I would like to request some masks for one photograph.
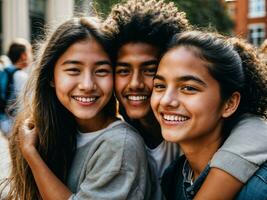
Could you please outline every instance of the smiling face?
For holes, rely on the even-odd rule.
[[[127,43],[120,48],[118,54],[117,62],[115,70],[115,87],[116,95],[120,103],[124,108],[129,118],[134,119],[141,119],[148,115],[151,111],[150,103],[150,99],[153,87],[153,78],[156,72],[157,68],[158,60],[158,56],[159,50],[155,47],[151,45],[144,43]]]
[[[100,44],[94,39],[80,41],[75,43],[68,48],[57,61],[54,70],[54,79],[53,85],[54,85],[57,97],[63,106],[71,112],[75,116],[77,123],[81,126],[86,123],[90,128],[90,123],[94,128],[98,124],[102,124],[104,119],[102,110],[109,101],[113,91],[113,80],[112,69],[109,57]]]
[[[198,141],[199,144],[204,145],[204,143],[221,137],[222,118],[224,114],[224,106],[221,101],[220,88],[218,83],[210,74],[207,67],[209,63],[205,62],[194,54],[193,50],[183,47],[176,47],[165,54],[161,60],[159,66],[154,82],[154,88],[151,100],[151,105],[155,115],[161,126],[163,138],[168,141],[182,144],[186,142]]]

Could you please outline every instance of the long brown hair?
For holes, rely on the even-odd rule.
[[[66,183],[67,175],[69,171],[73,156],[76,149],[76,124],[73,116],[59,101],[55,93],[55,88],[50,86],[54,73],[54,67],[56,62],[63,53],[74,43],[82,40],[95,39],[102,45],[104,49],[108,51],[104,36],[99,30],[97,21],[87,18],[74,18],[65,22],[56,29],[43,45],[37,62],[35,68],[28,81],[24,95],[22,99],[22,103],[14,125],[13,132],[10,139],[10,149],[12,165],[11,176],[6,182],[10,187],[9,193],[7,199],[18,200],[36,200],[41,198],[30,168],[27,163],[23,158],[17,145],[18,134],[22,123],[28,118],[32,118],[38,131],[38,140],[37,149],[43,159],[56,176],[64,183]],[[103,110],[106,114],[115,116],[115,100],[113,96],[110,101]]]

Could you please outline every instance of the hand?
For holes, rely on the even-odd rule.
[[[36,151],[36,147],[38,136],[36,128],[32,119],[33,118],[27,118],[22,124],[19,130],[18,137],[18,144],[22,154],[25,157],[30,154],[34,151]]]

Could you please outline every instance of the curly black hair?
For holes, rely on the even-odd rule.
[[[241,94],[243,99],[240,103],[239,109],[241,113],[247,112],[267,118],[267,68],[265,63],[259,58],[255,48],[250,44],[241,39],[237,38],[230,38],[230,42],[231,42],[241,58],[246,80]]]
[[[175,33],[179,33],[190,29],[191,27],[186,17],[184,12],[180,12],[173,2],[167,3],[162,0],[128,0],[127,2],[113,6],[112,10],[103,24],[103,30],[111,37],[115,53],[124,44],[131,42],[141,42],[150,44],[159,48],[162,53],[167,43],[170,39]]]

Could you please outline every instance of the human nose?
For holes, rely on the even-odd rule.
[[[175,107],[179,106],[180,103],[179,98],[177,91],[173,88],[167,88],[167,89],[163,95],[160,101],[160,104],[164,107]]]
[[[81,78],[79,85],[79,89],[81,90],[88,91],[96,89],[96,85],[93,77],[90,73],[85,73]]]
[[[142,74],[139,72],[134,72],[131,78],[129,85],[131,89],[139,89],[144,87],[144,84]]]

